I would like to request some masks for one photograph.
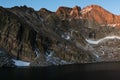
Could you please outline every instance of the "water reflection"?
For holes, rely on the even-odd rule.
[[[120,75],[120,62],[114,62],[110,63],[103,63],[87,64],[78,64],[70,65],[72,64],[68,65],[57,66],[41,67],[25,67],[9,68],[0,68],[0,78],[4,78],[6,80],[6,79],[13,80],[20,80],[18,79],[23,80],[66,80],[64,79],[68,80],[68,79],[70,80],[83,79],[81,80],[86,79],[91,79],[89,80],[93,79],[97,80],[102,79],[100,80],[107,79],[105,78],[112,80],[110,79],[116,80],[116,78],[120,78],[119,73]]]

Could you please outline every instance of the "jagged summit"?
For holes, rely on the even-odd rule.
[[[52,12],[50,11],[45,8],[42,8],[38,11],[43,12]]]
[[[38,12],[38,15],[39,13],[40,17],[44,17],[44,18],[48,16],[50,14],[55,13],[51,11],[50,11],[45,8],[41,8]]]
[[[70,12],[72,9],[73,8],[66,7],[60,6],[62,7],[59,7],[55,13],[56,13],[56,16],[57,14],[60,18],[65,19],[69,17]]]
[[[70,13],[70,15],[71,17],[79,19],[81,15],[80,10],[81,12],[81,8],[78,6],[74,6],[76,7],[73,7]]]
[[[93,19],[95,23],[96,22],[100,24],[116,24],[117,27],[120,22],[120,16],[113,14],[106,10],[100,6],[96,5],[91,5],[86,7],[81,10],[82,18],[92,20],[93,22]]]
[[[81,8],[78,6],[76,6],[72,8],[66,7],[59,7],[56,12],[56,14],[60,16],[60,17],[65,19],[66,18],[73,18],[80,19],[81,13],[80,14]]]
[[[56,13],[60,11],[64,11],[63,10],[68,12],[73,8],[62,6],[61,6],[57,9]]]
[[[35,11],[34,8],[26,6],[27,5],[22,5],[24,6],[15,6],[11,8],[7,8],[9,9],[16,10],[22,10],[26,11],[27,10],[31,11]]]
[[[82,9],[81,13],[84,14],[93,10],[104,11],[110,14],[116,15],[112,13],[102,7],[98,5],[93,4],[88,6],[87,6]]]
[[[103,38],[109,35],[115,35],[119,36],[120,34],[120,28],[118,27],[120,23],[120,16],[115,15],[109,12],[103,8],[97,5],[91,5],[82,9],[78,6],[76,6],[72,8],[62,6],[58,8],[55,13],[44,8],[42,8],[38,11],[37,11],[32,8],[26,6],[22,6],[20,7],[16,6],[12,8],[6,8],[0,7],[0,47],[4,48],[5,50],[9,52],[8,56],[5,55],[6,57],[11,56],[11,58],[14,58],[26,61],[31,61],[30,65],[32,66],[36,66],[57,65],[61,65],[71,63],[88,63],[100,61],[101,57],[97,56],[99,55],[104,57],[102,57],[104,61],[105,60],[110,57],[107,55],[103,56],[101,53],[100,49],[97,47],[102,45],[105,47],[104,45],[105,41],[98,43],[94,45],[91,45],[91,43],[95,43],[96,41],[103,40]],[[112,44],[110,41],[108,44],[106,40],[106,42],[107,45]],[[112,56],[112,60],[116,60],[114,56]],[[118,42],[116,39],[114,42]],[[107,49],[104,51],[108,52]],[[114,46],[118,43],[112,45],[114,45]],[[118,49],[116,49],[116,53]],[[120,54],[115,53],[118,55]]]
[[[99,24],[106,25],[106,24],[119,26],[120,20],[120,16],[113,14],[107,10],[98,5],[92,4],[94,5],[91,5],[87,6],[82,9],[78,6],[72,7],[74,8],[64,7],[59,7],[55,13],[62,19],[74,18],[75,19],[87,19],[92,21],[95,20],[93,21]]]

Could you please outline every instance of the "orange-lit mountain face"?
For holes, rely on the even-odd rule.
[[[55,13],[62,18],[65,18],[63,19],[68,18],[80,19],[81,15],[81,11],[80,13],[81,9],[81,8],[77,6],[76,6],[72,8],[64,7],[59,7],[57,11]]]
[[[86,7],[85,6],[82,10],[80,7],[76,6],[72,8],[62,7],[58,8],[58,10],[56,12],[57,15],[63,18],[68,18],[81,19],[85,19],[96,22],[99,24],[103,25],[114,26],[120,26],[120,16],[113,14],[106,10],[100,6],[96,5],[91,5]]]
[[[110,25],[115,24],[112,26],[119,26],[120,20],[120,16],[113,14],[101,7],[97,5],[90,5],[92,6],[88,6],[84,8],[83,8],[81,12],[83,19],[86,19],[95,21],[100,24],[108,24],[106,25],[112,24]]]
[[[7,57],[10,56],[9,60],[13,58],[26,61],[31,61],[30,66],[42,66],[55,65],[59,65],[77,63],[88,63],[104,61],[118,61],[120,60],[119,49],[119,42],[120,30],[119,26],[120,22],[120,16],[112,14],[98,5],[91,5],[82,9],[78,6],[72,7],[74,8],[64,7],[62,6],[58,8],[55,13],[44,8],[42,8],[38,11],[36,11],[32,8],[25,6],[19,6],[21,7],[16,6],[11,8],[6,8],[0,7],[0,46],[8,52],[7,55],[2,52],[0,52],[3,55]],[[0,60],[4,61],[5,59],[0,57]],[[12,63],[13,65],[13,61],[11,61]],[[1,63],[0,65],[4,64]]]

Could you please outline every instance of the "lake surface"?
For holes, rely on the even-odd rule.
[[[9,68],[0,68],[0,79],[3,78],[1,79],[8,80],[120,80],[120,62],[112,62],[108,63],[100,63],[84,64],[79,64],[69,65],[57,66],[41,67],[25,67]]]
[[[4,68],[0,68],[0,80],[120,80],[120,62],[100,62],[102,63],[97,63],[81,64],[73,64],[57,66],[40,67],[22,67],[10,68],[8,67]],[[3,50],[1,49],[0,49],[1,51]]]

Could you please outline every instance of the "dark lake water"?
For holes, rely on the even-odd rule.
[[[41,67],[25,67],[9,68],[0,68],[0,80],[29,80],[120,80],[120,62],[112,62],[108,63],[102,63],[86,64],[77,64],[71,65],[57,66]]]
[[[78,64],[73,64],[57,66],[40,67],[22,67],[10,68],[8,67],[4,68],[0,68],[0,80],[120,80],[120,62],[102,62],[100,63]],[[2,50],[1,48],[0,50]]]

